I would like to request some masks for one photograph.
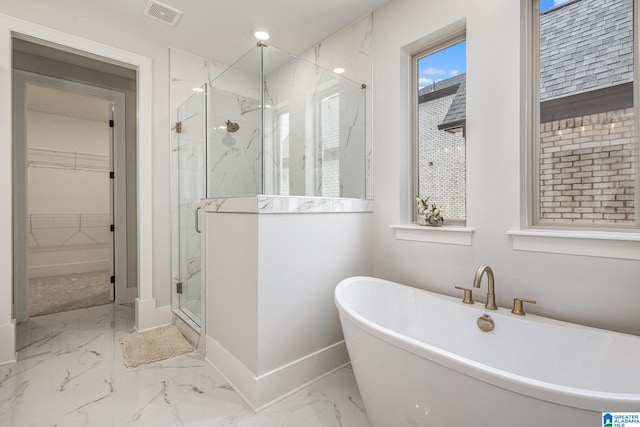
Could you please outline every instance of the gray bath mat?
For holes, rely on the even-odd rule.
[[[120,338],[123,348],[125,366],[130,367],[136,367],[145,364],[165,359],[193,351],[193,348],[175,326],[170,325],[139,333],[134,333]]]

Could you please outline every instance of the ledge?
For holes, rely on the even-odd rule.
[[[201,205],[204,211],[210,213],[237,213],[270,214],[313,213],[358,213],[373,212],[373,201],[361,199],[321,197],[291,196],[261,195],[253,195],[251,196],[244,196],[223,198],[203,199]]]
[[[640,233],[583,231],[547,230],[513,230],[506,233],[512,238],[514,250],[575,255],[621,259],[640,260]]]
[[[470,246],[474,229],[460,226],[449,226],[435,227],[423,226],[412,224],[390,225],[390,227],[395,230],[395,239],[400,240],[417,241],[424,242]]]

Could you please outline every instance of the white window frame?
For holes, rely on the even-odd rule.
[[[527,55],[525,79],[528,83],[526,89],[526,100],[527,106],[525,110],[526,120],[526,154],[527,158],[526,187],[527,191],[526,204],[526,227],[534,231],[547,230],[551,231],[600,232],[640,233],[640,173],[636,173],[635,202],[635,219],[633,225],[628,224],[581,224],[568,222],[545,222],[540,219],[540,126],[540,108],[539,85],[540,75],[539,52],[540,26],[539,0],[527,0],[527,8],[526,49]],[[634,102],[636,129],[640,130],[640,86],[637,82],[639,71],[639,44],[640,23],[636,15],[639,9],[639,0],[633,0],[634,6],[634,81]],[[637,135],[636,143],[640,152],[640,139]],[[640,171],[639,163],[635,165]]]
[[[278,189],[277,194],[282,196],[283,194],[282,178],[285,170],[284,163],[285,158],[282,155],[282,135],[281,120],[282,116],[287,115],[289,116],[289,126],[288,130],[289,136],[289,157],[286,158],[288,164],[287,165],[286,170],[289,177],[289,183],[290,185],[291,174],[290,164],[291,148],[291,130],[290,126],[291,120],[290,112],[287,104],[276,107],[274,113],[276,126],[274,146],[273,153],[274,153],[274,157],[277,156],[277,172],[274,176],[275,186]],[[287,196],[290,196],[290,186],[286,190]]]
[[[466,40],[466,29],[446,36],[435,42],[411,54],[411,84],[409,85],[411,104],[411,118],[410,122],[411,148],[411,168],[410,189],[409,193],[410,197],[410,215],[409,220],[412,225],[416,225],[417,221],[416,196],[419,190],[419,133],[418,129],[419,125],[419,113],[418,64],[419,60],[431,54],[441,51]],[[455,221],[447,220],[445,211],[445,224],[460,227],[466,227],[468,221]],[[465,175],[465,218],[467,218],[468,209],[466,203],[467,180]],[[467,161],[465,155],[465,170],[467,167]],[[466,134],[465,136],[465,151],[466,149]]]
[[[336,158],[330,160],[338,160],[338,179],[340,182],[340,153],[341,149],[340,132],[340,112],[338,112],[338,147],[325,148],[325,141],[323,131],[323,127],[325,118],[323,114],[323,102],[331,98],[337,97],[338,109],[340,109],[340,92],[337,88],[330,90],[328,90],[321,94],[318,99],[317,110],[318,133],[320,142],[320,156],[322,160],[322,163],[320,179],[320,186],[323,197],[341,197],[341,191],[338,187],[338,195],[327,196],[324,192],[326,175],[325,172],[325,161],[327,161],[328,153],[331,152],[335,154]]]
[[[505,233],[511,237],[514,250],[531,252],[548,253],[628,260],[640,260],[640,234],[637,229],[631,231],[620,227],[609,227],[604,231],[577,225],[540,225],[535,223],[533,212],[538,209],[534,203],[535,182],[539,182],[534,170],[539,159],[534,155],[538,146],[539,109],[540,105],[537,87],[539,80],[538,48],[539,34],[539,0],[524,0],[526,17],[522,30],[524,51],[522,79],[525,98],[522,103],[522,116],[524,125],[522,148],[521,170],[523,181],[521,228],[517,230],[510,230]],[[635,30],[634,51],[635,75],[637,75],[640,55],[639,33],[638,29],[640,22],[636,21],[634,25]],[[640,107],[639,85],[634,85],[634,106]],[[639,0],[634,0],[634,17],[639,9]],[[636,190],[636,210],[639,195]]]
[[[305,183],[308,194],[312,194],[318,197],[330,197],[322,195],[323,181],[323,166],[318,167],[319,162],[324,162],[324,146],[322,138],[322,100],[329,97],[336,95],[340,96],[339,84],[334,79],[321,84],[311,92],[306,105],[312,107],[308,109],[307,120],[307,128],[313,129],[313,134],[314,144],[306,144],[306,158],[305,163],[306,175],[306,179]],[[341,150],[339,145],[338,150]]]

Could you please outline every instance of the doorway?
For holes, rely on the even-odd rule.
[[[113,222],[113,187],[110,175],[113,165],[113,137],[110,125],[114,108],[112,101],[59,89],[26,83],[26,114],[25,118],[27,154],[27,223],[28,313],[30,317],[107,304],[114,300],[115,290],[110,278],[114,275],[114,239],[109,227]]]
[[[124,93],[24,71],[14,70],[14,172],[14,218],[25,218],[23,226],[15,221],[14,252],[23,256],[14,256],[15,313],[17,321],[25,321],[28,317],[106,304],[127,293],[126,187],[124,181],[125,140],[124,136],[125,110]]]
[[[12,70],[20,70],[49,73],[57,72],[61,63],[77,65],[74,70],[60,77],[122,91],[126,94],[127,128],[127,226],[129,272],[124,302],[135,303],[135,326],[139,331],[169,323],[171,319],[171,307],[157,303],[153,284],[154,262],[153,195],[153,131],[152,108],[155,98],[152,84],[153,64],[151,57],[128,51],[126,46],[115,47],[4,15],[0,20],[7,30],[0,38],[0,69],[5,70],[0,79],[0,91],[6,95],[0,106],[0,132],[4,141],[12,142],[16,130],[15,117],[18,112],[12,102],[13,84]],[[13,143],[0,144],[0,169],[4,174],[0,184],[0,194],[6,203],[0,206],[0,227],[4,240],[0,253],[0,270],[4,275],[0,289],[0,336],[6,345],[0,347],[0,363],[15,360],[15,340],[16,324],[21,321],[18,306],[22,304],[20,290],[24,286],[26,263],[26,252],[21,252],[20,243],[26,248],[26,231],[24,241],[20,242],[20,230],[26,230],[26,209],[18,207],[21,171],[16,169],[16,157],[25,160],[25,153],[18,153]],[[24,42],[39,50],[55,50],[56,54],[49,57],[47,53],[34,58],[18,58],[25,52],[20,45]],[[79,68],[103,72],[99,73],[86,72]],[[121,82],[127,83],[128,87],[122,88]]]

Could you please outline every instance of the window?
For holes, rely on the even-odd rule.
[[[322,196],[329,197],[339,197],[341,193],[340,188],[340,160],[339,156],[340,140],[340,123],[339,94],[335,93],[321,99],[320,106],[320,137],[322,145]]]
[[[416,194],[423,199],[429,197],[429,204],[434,203],[444,210],[445,224],[464,224],[466,220],[466,156],[465,139],[466,117],[466,43],[463,35],[459,35],[435,47],[424,50],[413,56],[414,91],[414,181],[412,203]]]
[[[279,176],[280,190],[279,195],[288,196],[290,191],[290,147],[289,143],[290,141],[289,112],[285,112],[278,115],[278,133],[279,163],[279,170],[278,174]]]
[[[634,83],[637,67],[634,63],[635,28],[634,15],[634,0],[533,0],[533,62],[532,94],[534,117],[531,128],[531,187],[530,220],[532,226],[572,228],[581,227],[596,229],[638,229],[638,181],[637,88]]]

